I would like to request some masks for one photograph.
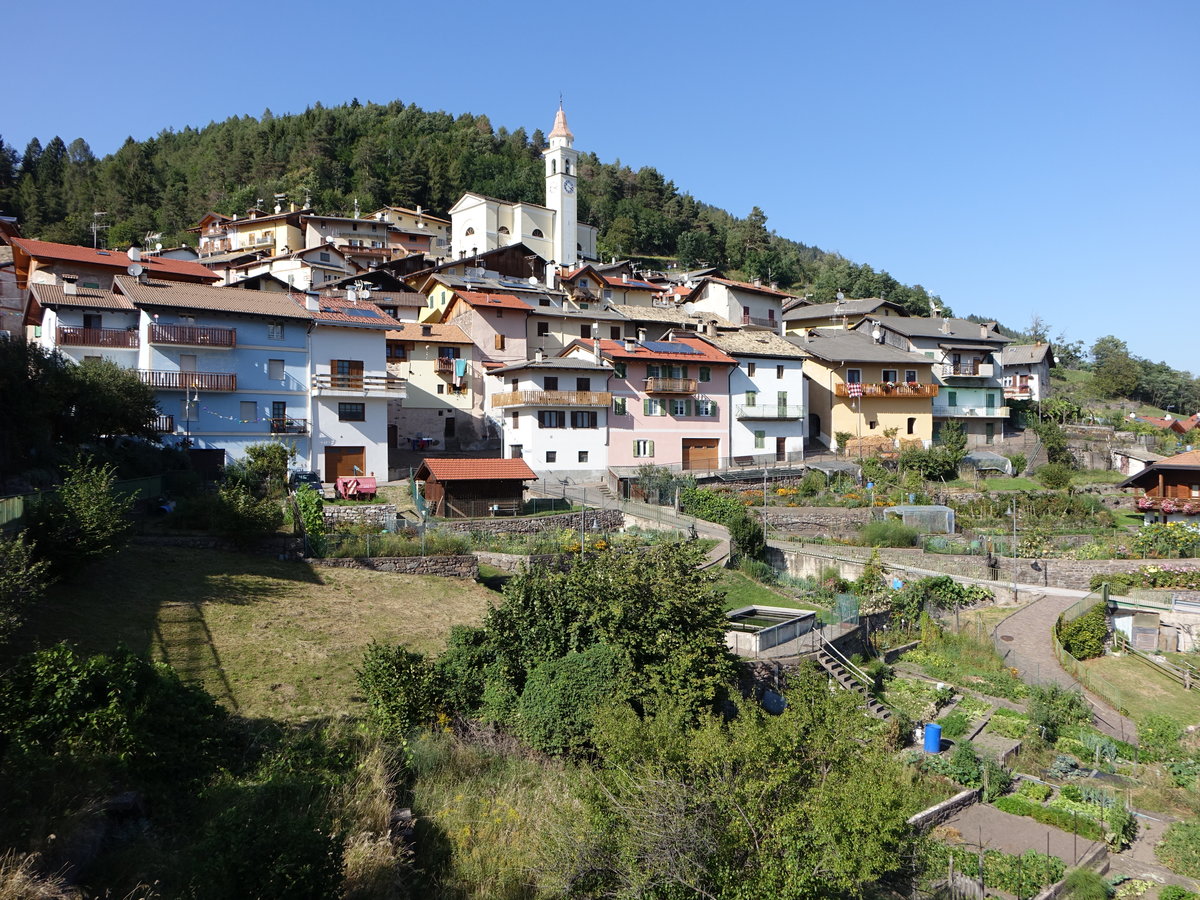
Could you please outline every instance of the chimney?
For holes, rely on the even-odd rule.
[[[348,288],[346,291],[346,299],[353,304],[357,305],[357,291],[353,288]]]
[[[624,283],[628,283],[629,279],[628,274],[626,273],[622,273],[622,282]]]
[[[980,337],[984,339],[988,338],[989,329],[986,323],[980,323]]]
[[[773,281],[769,283],[772,290],[778,291],[778,283],[774,281]]]
[[[948,318],[943,317],[940,329],[941,333],[948,334],[950,331],[950,326]]]
[[[806,343],[811,342],[813,336],[810,328],[805,327],[800,330]]]
[[[601,358],[601,346],[599,338],[593,338],[593,353],[598,363]]]
[[[73,296],[77,294],[77,284],[78,276],[74,274],[63,274],[62,278],[64,294]]]
[[[646,330],[643,328],[639,328],[637,331],[637,338],[639,343],[645,342],[646,338]]]
[[[636,345],[633,338],[627,336],[624,340],[624,347],[625,351],[631,353],[635,351]]]
[[[535,360],[538,362],[544,362],[545,358],[545,354],[544,350],[539,348],[535,354]]]
[[[708,336],[715,336],[716,332],[716,325],[715,320],[709,320],[704,323],[704,334]]]
[[[307,291],[305,295],[305,307],[307,311],[315,313],[320,311],[319,294],[315,291]]]
[[[757,287],[761,287],[762,282],[760,277],[756,277],[753,282],[754,286]]]
[[[422,206],[418,204],[416,208],[416,212],[417,216],[422,216],[423,214],[423,210]]]
[[[289,204],[289,213],[293,213],[297,211],[297,204],[292,200]]]
[[[421,335],[424,337],[428,337],[432,336],[432,326],[429,324],[421,324]]]

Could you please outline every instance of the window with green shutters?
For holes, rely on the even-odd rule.
[[[646,398],[643,402],[643,414],[646,416],[665,416],[667,413],[666,405],[663,401],[653,398]]]
[[[744,405],[747,407],[756,407],[757,399],[757,391],[745,391]]]
[[[765,431],[758,430],[754,432],[754,445],[755,449],[764,449],[765,445],[766,435]]]
[[[679,417],[687,417],[692,415],[692,401],[689,399],[673,399],[671,402],[671,415]]]
[[[613,400],[613,414],[621,416],[627,415],[627,399],[623,397],[615,397]]]
[[[633,456],[637,458],[654,457],[654,441],[650,440],[633,440]]]
[[[627,373],[627,365],[624,363],[613,363],[614,374],[619,378],[625,378]]]
[[[656,365],[647,365],[647,378],[655,378],[660,377],[660,367]]]
[[[701,399],[696,401],[696,415],[702,417],[715,417],[717,413],[717,407],[716,402],[710,399]]]

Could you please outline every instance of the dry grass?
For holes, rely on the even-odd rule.
[[[82,895],[69,887],[64,879],[58,876],[39,874],[39,858],[37,854],[20,855],[10,850],[0,857],[0,900],[76,900]]]
[[[213,551],[189,551],[149,547],[133,547],[87,571],[85,578],[54,587],[17,640],[15,649],[24,650],[66,639],[91,652],[103,652],[120,644],[174,666],[184,677],[197,681],[241,715],[292,721],[358,712],[354,671],[369,641],[400,642],[419,652],[440,651],[452,625],[478,623],[495,594],[473,581],[352,570],[318,569],[265,557]]]
[[[1181,684],[1158,672],[1148,663],[1128,655],[1101,657],[1083,662],[1087,675],[1105,686],[1105,692],[1119,698],[1120,703],[1135,721],[1151,713],[1168,715],[1183,725],[1200,724],[1200,690],[1185,691]]]

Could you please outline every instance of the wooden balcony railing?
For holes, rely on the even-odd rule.
[[[154,421],[152,426],[155,431],[159,433],[173,433],[175,428],[173,415],[159,415]]]
[[[612,394],[608,392],[578,391],[550,391],[525,390],[493,394],[492,403],[493,407],[521,407],[534,406],[557,407],[583,407],[602,408],[610,406],[612,402]]]
[[[438,356],[435,361],[435,370],[436,374],[454,375],[455,369],[455,359],[450,357],[442,357]]]
[[[676,378],[652,377],[645,380],[645,393],[691,394],[698,390],[698,380],[689,378]]]
[[[735,414],[738,419],[782,420],[789,419],[801,419],[805,413],[802,405],[776,405],[737,406]]]
[[[174,390],[219,391],[235,391],[237,387],[237,377],[234,373],[152,370],[138,370],[139,378],[146,384],[157,389]]]
[[[1003,389],[1004,398],[1009,399],[1022,400],[1031,398],[1033,393],[1033,384],[1026,384],[1017,386],[1005,386]]]
[[[151,343],[196,346],[236,348],[236,329],[202,326],[180,325],[166,325],[150,324],[149,339]]]
[[[139,333],[135,330],[78,327],[74,326],[58,326],[56,338],[58,344],[64,346],[123,348],[139,348]]]
[[[314,392],[318,395],[371,395],[403,397],[405,392],[406,380],[394,376],[372,375],[352,375],[336,374],[318,374],[313,376]]]
[[[304,434],[308,433],[308,420],[285,417],[274,417],[269,420],[271,433],[280,434]]]
[[[940,385],[915,382],[901,382],[891,383],[883,382],[881,383],[861,383],[861,393],[856,396],[871,398],[929,398],[937,396]],[[857,395],[852,394],[849,383],[841,383],[834,386],[835,396],[849,398]]]

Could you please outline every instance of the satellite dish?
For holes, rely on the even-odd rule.
[[[156,242],[155,246],[155,250],[157,251],[161,251],[164,245],[160,242]]]
[[[138,277],[145,271],[144,266],[137,262],[131,262],[127,269],[128,274],[133,277]]]
[[[141,253],[139,248],[135,246],[131,246],[127,251],[127,258],[133,263],[138,263],[141,259]]]
[[[534,285],[538,284],[538,277],[531,275],[528,279],[529,284]]]

